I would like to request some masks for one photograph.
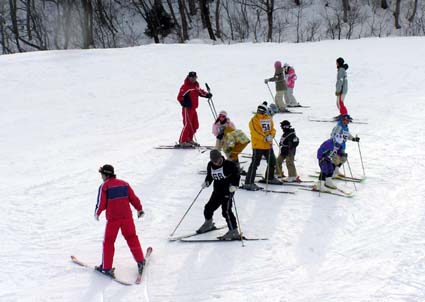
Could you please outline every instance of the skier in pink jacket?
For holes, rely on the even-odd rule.
[[[212,126],[212,132],[216,138],[216,143],[215,148],[220,151],[222,148],[224,141],[225,132],[226,127],[230,127],[234,129],[236,129],[235,125],[230,119],[228,116],[226,111],[222,110],[219,114],[216,120]]]
[[[288,89],[287,88],[285,99],[288,107],[300,107],[301,105],[299,104],[294,96],[293,92],[295,85],[295,81],[297,80],[297,76],[295,72],[295,69],[287,63],[285,63],[284,66],[284,73],[285,79],[287,83]]]

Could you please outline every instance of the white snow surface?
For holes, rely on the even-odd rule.
[[[389,38],[295,44],[175,45],[151,45],[126,49],[55,51],[0,56],[0,167],[2,172],[0,214],[0,301],[293,301],[356,302],[425,301],[425,211],[423,181],[425,157],[424,113],[425,107],[425,38]],[[328,136],[334,124],[310,122],[308,115],[331,117],[337,115],[334,92],[336,72],[334,59],[343,56],[348,64],[349,88],[346,104],[352,117],[368,119],[368,124],[350,124],[350,131],[361,138],[360,143],[367,179],[358,186],[353,199],[297,190],[295,195],[237,191],[235,198],[242,230],[247,237],[268,237],[269,241],[247,242],[202,243],[168,242],[169,236],[199,191],[204,177],[197,172],[205,169],[209,159],[208,153],[195,150],[155,150],[155,146],[177,142],[181,129],[181,109],[175,97],[188,71],[197,70],[201,87],[206,82],[211,86],[217,110],[225,109],[238,127],[248,133],[248,122],[259,103],[271,98],[263,79],[273,76],[273,62],[278,59],[293,65],[299,75],[294,94],[302,104],[312,106],[299,115],[278,115],[274,117],[278,139],[281,134],[278,123],[284,119],[290,120],[300,138],[296,164],[303,180],[318,169],[315,151]],[[141,200],[147,215],[134,221],[144,250],[151,245],[154,250],[142,284],[126,287],[70,262],[70,255],[75,255],[83,261],[95,265],[101,262],[105,215],[98,223],[93,217],[100,177],[97,170],[104,163],[114,164],[118,177],[130,183]],[[136,279],[136,265],[123,237],[119,233],[114,261],[118,276],[129,281]],[[177,235],[193,231],[203,223],[203,208],[211,193],[209,188],[203,191],[177,231]],[[198,142],[211,146],[216,140],[211,133],[212,115],[205,98],[200,100]],[[363,175],[357,143],[348,142],[347,149],[354,176]],[[220,208],[213,217],[217,225],[225,224]],[[352,183],[337,182],[343,189],[354,191]],[[265,171],[264,161],[258,171]],[[220,233],[203,235],[210,238]]]

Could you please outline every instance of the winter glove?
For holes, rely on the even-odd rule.
[[[273,137],[270,133],[269,135],[268,135],[263,139],[267,142],[272,142],[273,141]]]
[[[94,217],[96,221],[99,221],[99,214],[98,216],[95,212]]]
[[[229,192],[232,193],[236,192],[238,189],[238,187],[236,186],[231,185],[229,188]]]
[[[215,137],[219,140],[222,140],[224,136],[224,133],[220,133],[220,134]]]
[[[270,81],[267,79],[265,79],[264,82],[266,84]]]
[[[201,186],[202,188],[203,189],[204,189],[210,186],[210,183],[208,181],[204,181],[206,182],[203,182]]]
[[[361,141],[359,140],[361,139],[357,136],[353,138],[352,141],[357,142]]]
[[[335,92],[335,96],[337,96],[341,95],[341,92]]]
[[[144,211],[142,210],[138,211],[137,214],[138,218],[142,218],[144,215]]]
[[[208,93],[205,95],[206,96],[204,97],[209,99],[213,96],[212,93]]]

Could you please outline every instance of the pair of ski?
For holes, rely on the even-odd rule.
[[[229,240],[221,239],[221,237],[202,239],[196,238],[196,236],[208,233],[214,231],[223,229],[227,228],[227,224],[222,226],[216,227],[208,231],[200,233],[196,232],[191,233],[184,235],[173,237],[169,237],[169,241],[191,242],[226,242],[241,241],[241,239],[235,239]],[[250,241],[269,240],[266,238],[246,238],[245,236],[241,236],[244,241]]]
[[[294,194],[296,193],[292,191],[276,190],[272,189],[268,189],[261,187],[257,186],[258,188],[259,189],[255,190],[248,189],[243,185],[238,188],[248,191],[257,192],[261,191],[260,192],[280,193],[281,194]]]
[[[309,116],[308,120],[314,122],[329,122],[334,123],[338,122],[338,120],[334,118],[318,117]],[[365,119],[354,119],[349,123],[358,124],[368,124],[367,120]]]
[[[116,276],[113,276],[105,274],[95,269],[95,267],[85,263],[85,262],[80,261],[77,257],[73,256],[71,256],[71,260],[76,264],[82,266],[86,268],[90,268],[99,273],[105,276],[110,278],[116,282],[123,285],[129,286],[133,285],[133,283],[123,280]],[[152,247],[148,247],[145,254],[145,265],[143,270],[142,273],[138,273],[137,277],[134,283],[136,284],[140,284],[142,282],[143,274],[149,261],[153,249]]]
[[[303,112],[295,111],[291,111],[287,110],[289,111],[281,112],[273,113],[273,115],[278,114],[303,114]],[[252,112],[253,114],[257,114],[257,112]]]
[[[338,176],[334,176],[331,178],[338,180],[354,182],[358,183],[362,182],[367,178],[363,177],[351,177],[343,175],[336,175]],[[317,171],[316,170],[315,175],[308,175],[311,177],[318,178],[321,172]]]
[[[301,187],[300,190],[303,190],[315,192],[328,194],[337,196],[350,198],[354,196],[352,192],[347,192],[339,188],[334,189],[326,188],[319,190],[317,188],[313,187],[309,188],[305,187]]]
[[[285,186],[302,187],[312,187],[314,182],[315,181],[306,181],[294,182],[290,182],[283,180],[282,179],[281,184],[270,184],[273,185]],[[267,182],[267,180],[263,178],[262,178],[257,182],[260,183],[266,184]]]
[[[203,150],[210,150],[215,149],[215,146],[202,145],[200,146],[182,146],[178,144],[174,144],[176,145],[161,145],[154,148],[157,149],[165,149],[184,150],[194,150],[198,149]]]

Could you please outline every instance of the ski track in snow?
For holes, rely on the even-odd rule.
[[[422,175],[425,168],[423,113],[425,109],[425,64],[422,57],[425,50],[424,38],[392,38],[295,44],[177,45],[153,45],[126,49],[57,51],[1,56],[0,129],[1,156],[0,165],[5,179],[0,184],[4,197],[0,207],[0,271],[5,277],[0,286],[0,301],[269,301],[384,302],[425,300],[425,254],[423,249],[425,234]],[[196,150],[154,150],[153,146],[175,143],[181,130],[180,108],[175,100],[180,85],[189,70],[197,70],[201,87],[207,81],[212,89],[217,110],[226,109],[236,125],[247,133],[251,113],[262,100],[271,100],[263,79],[273,74],[273,62],[278,59],[294,64],[298,75],[295,94],[302,104],[313,106],[301,115],[278,115],[274,118],[279,137],[278,123],[287,117],[295,128],[300,139],[296,163],[299,174],[305,179],[318,169],[315,157],[317,148],[329,135],[334,124],[308,122],[308,115],[328,117],[336,115],[334,91],[335,71],[334,60],[342,55],[349,64],[349,92],[346,102],[352,116],[367,119],[368,125],[352,124],[349,130],[359,136],[367,180],[356,185],[355,197],[351,199],[297,190],[295,195],[237,191],[235,198],[242,229],[247,237],[268,237],[269,241],[239,243],[231,242],[210,244],[169,242],[167,239],[198,192],[204,177],[196,172],[205,169],[209,153]],[[118,175],[131,184],[142,201],[147,215],[135,223],[143,248],[153,246],[154,250],[142,284],[126,288],[70,262],[69,256],[73,254],[83,261],[94,265],[100,263],[105,220],[94,221],[93,212],[101,179],[96,169],[104,163],[114,164]],[[126,280],[135,280],[136,266],[123,237],[118,235],[114,262],[119,276]],[[203,221],[203,207],[212,192],[210,188],[203,191],[175,235],[194,231]],[[198,142],[213,145],[211,112],[204,99],[200,99]],[[356,177],[362,174],[358,145],[348,141],[347,148],[351,168]],[[338,181],[345,190],[354,191],[353,183]],[[214,218],[217,225],[224,224],[218,209]],[[226,231],[221,230],[204,236],[214,237]],[[258,171],[263,172],[266,166],[263,162]]]

